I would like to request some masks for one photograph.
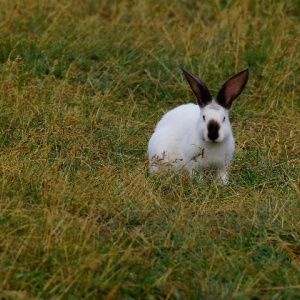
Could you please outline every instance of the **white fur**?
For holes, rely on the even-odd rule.
[[[229,111],[218,104],[214,99],[211,103],[201,108],[197,105],[192,103],[179,106],[164,115],[157,125],[154,132],[149,141],[148,147],[149,161],[149,172],[153,173],[160,169],[177,172],[184,171],[188,171],[190,175],[199,175],[201,178],[201,173],[205,170],[214,170],[216,179],[225,184],[229,184],[227,172],[227,169],[232,159],[235,147],[235,144],[228,116]],[[207,123],[211,120],[215,121],[220,125],[219,136],[213,143],[208,137]],[[205,121],[202,119],[205,115]]]

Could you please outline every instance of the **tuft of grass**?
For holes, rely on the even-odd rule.
[[[1,10],[0,79],[0,297],[4,299],[212,299],[295,299],[299,295],[300,213],[300,107],[298,79],[300,75],[299,4],[296,0],[286,3],[275,1],[216,1],[207,3],[196,1],[69,1],[3,1]],[[176,174],[147,176],[147,143],[156,123],[165,111],[194,99],[178,68],[178,63],[182,63],[203,79],[214,93],[227,77],[246,67],[250,68],[250,79],[244,94],[234,104],[231,117],[237,148],[230,172],[231,186],[218,187],[209,179],[202,182]]]

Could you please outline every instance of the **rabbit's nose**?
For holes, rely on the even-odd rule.
[[[216,141],[214,140],[218,139],[219,135],[219,131],[220,127],[219,123],[214,120],[210,120],[212,121],[209,121],[207,128],[208,126],[208,138],[212,141]]]

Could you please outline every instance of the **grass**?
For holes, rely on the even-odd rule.
[[[0,299],[296,299],[300,292],[300,118],[299,78],[300,74],[299,3],[295,0],[287,2],[274,1],[160,1],[45,1],[2,1],[0,47],[0,172],[1,176],[0,227]],[[220,187],[209,181],[199,182],[184,176],[172,175],[147,176],[147,143],[156,123],[164,112],[180,104],[195,100],[178,68],[178,63],[182,63],[205,81],[214,93],[225,79],[248,66],[250,71],[250,80],[244,93],[233,105],[231,117],[237,148],[230,172],[232,184],[228,187]]]

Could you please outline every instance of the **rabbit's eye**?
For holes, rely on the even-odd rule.
[[[205,115],[203,115],[203,121],[205,121]]]
[[[224,115],[223,122],[225,122],[225,118],[226,119]]]

